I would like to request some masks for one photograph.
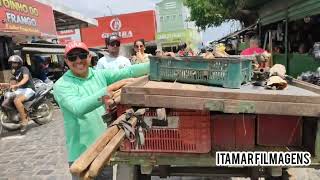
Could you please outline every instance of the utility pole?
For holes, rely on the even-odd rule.
[[[112,8],[107,4],[107,7],[110,12],[111,16],[114,18],[115,22],[113,23],[119,23],[117,24],[121,26],[121,25],[120,21],[118,17],[118,16],[113,14]],[[118,33],[120,29],[117,28],[114,30],[113,31]]]

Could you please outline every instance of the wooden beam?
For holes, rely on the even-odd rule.
[[[88,148],[71,166],[70,168],[70,172],[75,175],[79,175],[89,167],[89,166],[93,161],[99,154],[110,140],[118,133],[119,129],[117,126],[111,126],[113,127],[109,127],[104,134],[97,139],[95,143]],[[124,119],[125,119],[125,115],[121,115],[117,120],[112,123],[113,124],[117,124]]]
[[[98,175],[105,165],[108,164],[109,161],[113,153],[115,152],[122,142],[125,136],[125,131],[121,129],[111,140],[105,147],[92,163],[89,168],[89,175],[90,177],[94,177],[98,176]],[[132,124],[132,127],[135,127],[137,122],[137,118],[136,117],[132,117],[129,121],[130,124]]]
[[[226,99],[219,99],[203,98],[193,97],[173,96],[151,95],[131,94],[129,95],[122,95],[122,99],[133,99],[130,97],[140,97],[135,101],[126,101],[130,103],[125,103],[133,106],[154,107],[174,108],[179,109],[201,110],[205,110],[216,111],[227,113],[246,113],[263,114],[286,115],[303,116],[316,117],[320,116],[320,104],[300,103],[281,102],[259,101],[234,100]]]
[[[299,84],[301,91],[295,87],[290,94],[286,93],[286,90],[279,91],[267,90],[263,89],[259,90],[255,90],[250,88],[246,89],[236,90],[225,89],[216,87],[212,88],[207,86],[176,83],[159,82],[149,81],[152,84],[148,84],[148,78],[144,78],[135,84],[133,84],[122,88],[123,93],[132,94],[158,95],[177,96],[194,97],[205,98],[222,99],[243,100],[262,101],[281,102],[304,103],[320,104],[320,89],[315,89],[317,88],[311,86],[307,86],[303,84]],[[121,102],[126,104],[126,98]],[[264,93],[260,91],[265,91]]]
[[[320,86],[315,85],[313,84],[298,80],[294,79],[290,84],[294,85],[294,86],[298,87],[311,91],[315,93],[320,94]]]

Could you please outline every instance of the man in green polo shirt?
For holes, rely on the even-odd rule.
[[[147,63],[131,66],[127,68],[116,71],[104,70],[95,70],[89,67],[91,59],[87,46],[81,42],[70,42],[65,49],[65,63],[69,66],[70,70],[65,73],[54,85],[54,96],[62,111],[64,119],[64,125],[66,136],[66,141],[68,153],[68,162],[72,163],[106,130],[106,127],[101,116],[104,114],[105,110],[103,103],[100,99],[103,96],[108,95],[108,93],[116,90],[127,84],[129,80],[121,80],[126,78],[143,76],[149,72],[149,64]],[[112,175],[108,178],[112,180]]]

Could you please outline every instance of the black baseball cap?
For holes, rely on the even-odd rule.
[[[110,45],[111,43],[116,41],[121,42],[120,39],[121,38],[117,35],[111,35],[105,39],[105,43],[106,45]]]

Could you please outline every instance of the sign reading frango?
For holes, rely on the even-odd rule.
[[[51,7],[38,2],[33,0],[0,0],[0,18],[2,19],[2,23],[0,23],[0,32],[11,32],[22,33],[28,35],[51,35],[56,36],[56,29],[54,21],[53,11]]]

